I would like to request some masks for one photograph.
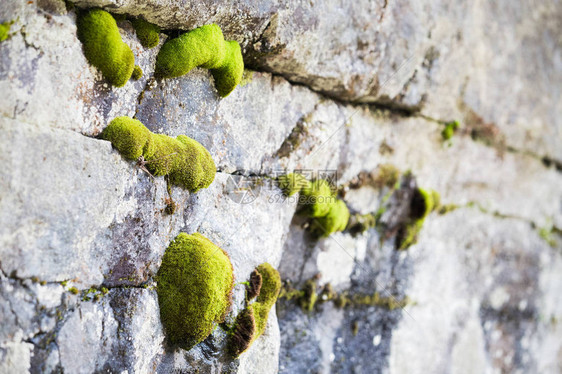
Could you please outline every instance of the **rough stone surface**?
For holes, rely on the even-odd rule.
[[[256,2],[91,0],[77,1],[74,10],[61,0],[7,1],[0,3],[0,22],[14,20],[8,39],[0,43],[0,317],[0,373],[150,373],[557,373],[562,371],[562,174],[561,97],[562,78],[560,1],[447,2],[443,1],[273,1]],[[227,324],[232,324],[246,301],[243,283],[257,265],[267,261],[280,271],[283,281],[297,288],[313,278],[319,288],[329,285],[339,294],[379,294],[383,297],[412,300],[404,309],[352,304],[342,308],[323,299],[308,313],[292,300],[280,299],[271,314],[264,334],[237,360],[228,356],[226,326],[218,327],[206,340],[189,351],[168,347],[160,320],[155,278],[165,249],[179,232],[201,232],[230,254],[237,285]],[[100,6],[114,13],[142,17],[162,27],[161,43],[183,31],[212,22],[220,24],[227,38],[240,41],[247,66],[244,83],[225,99],[219,98],[208,70],[196,69],[184,77],[162,81],[152,77],[158,48],[144,49],[127,19],[118,22],[124,41],[131,47],[145,76],[120,88],[111,87],[86,60],[76,34],[76,12],[88,6]],[[135,116],[154,132],[193,137],[209,150],[218,168],[213,185],[194,194],[173,186],[169,196],[164,178],[153,178],[97,137],[110,120],[121,115]],[[353,213],[370,214],[384,207],[379,227],[354,236],[348,231],[315,241],[307,232],[307,220],[296,215],[297,197],[285,198],[275,184],[275,176],[297,169],[312,177],[335,174],[340,194]],[[415,246],[397,252],[395,242],[415,185],[439,191],[442,205],[453,209],[432,212],[426,219]],[[405,174],[406,186],[393,194],[372,185],[349,186],[361,172],[371,173],[383,164],[391,164]],[[460,120],[461,128],[449,142],[442,139],[443,121]],[[171,215],[166,209],[171,199],[177,207]]]

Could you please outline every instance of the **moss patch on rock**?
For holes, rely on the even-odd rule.
[[[137,18],[130,21],[136,32],[137,36],[143,47],[148,48],[152,48],[158,45],[159,41],[160,27],[156,25],[152,24],[141,18]]]
[[[186,74],[196,67],[210,69],[215,81],[215,85],[220,96],[227,97],[241,81],[245,69],[239,44],[235,41],[225,41],[220,27],[215,24],[209,24],[183,34],[176,38],[167,41],[160,50],[156,60],[155,75],[162,78],[169,78],[178,77]]]
[[[232,290],[234,283],[233,269],[228,255],[200,233],[191,234],[180,233],[166,250],[159,270],[157,274],[157,289],[161,320],[170,343],[187,350],[205,339],[219,323],[223,322],[231,307]]]
[[[138,160],[141,155],[146,163],[146,168],[155,176],[168,176],[170,182],[194,192],[202,188],[207,188],[214,180],[216,168],[209,152],[198,142],[184,135],[180,135],[174,138],[161,134],[154,134],[139,121],[128,117],[124,116],[115,118],[103,131],[101,135],[103,139],[111,141],[114,147],[126,158],[132,160]]]
[[[338,199],[335,203],[330,205],[330,208],[327,214],[323,216],[315,218],[311,224],[311,232],[320,237],[327,237],[333,233],[340,231],[344,231],[346,228],[350,217],[350,213],[344,201]]]
[[[459,122],[457,121],[453,121],[445,124],[445,128],[444,128],[441,133],[443,140],[447,140],[451,139],[460,126]]]
[[[329,183],[326,180],[318,179],[301,189],[301,195],[299,199],[299,212],[312,218],[326,216],[330,211],[332,205],[336,203],[336,198]]]
[[[400,229],[396,238],[396,245],[397,249],[402,250],[406,249],[417,241],[417,237],[423,226],[424,220],[430,212],[439,207],[440,195],[435,191],[418,188],[414,190],[414,194],[411,201],[410,214],[410,221]]]
[[[14,21],[9,21],[11,22],[5,22],[0,24],[0,42],[4,41],[8,38],[11,27]]]
[[[269,313],[278,298],[281,287],[281,281],[279,273],[269,263],[263,263],[256,268],[255,272],[259,274],[261,278],[261,286],[255,302],[247,306],[238,316],[229,341],[229,350],[234,357],[238,357],[242,353],[250,347],[254,340],[263,334],[266,328]]]
[[[132,74],[134,66],[134,56],[132,51],[128,45],[123,42],[115,20],[111,14],[100,9],[92,9],[80,13],[77,20],[78,36],[83,45],[84,54],[90,63],[101,71],[104,77],[113,85],[119,87],[123,86],[130,78]]]
[[[135,80],[139,80],[143,76],[143,72],[139,65],[135,65],[133,71],[131,78],[131,79]]]
[[[300,191],[298,203],[298,214],[312,218],[310,226],[310,231],[315,235],[321,237],[326,237],[335,232],[345,230],[348,224],[350,213],[344,201],[337,198],[334,190],[327,180],[319,179],[309,182],[303,174],[293,173],[277,177],[278,184],[285,196],[291,196]]]

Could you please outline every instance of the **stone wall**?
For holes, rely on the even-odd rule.
[[[0,373],[173,373],[557,373],[562,371],[562,122],[562,7],[559,1],[504,0],[491,2],[388,0],[265,1],[89,0],[64,3],[60,0],[3,0],[0,4],[0,22],[13,21],[8,39],[0,43],[0,282]],[[299,288],[312,279],[319,291],[328,284],[338,293],[373,294],[411,301],[404,309],[352,304],[342,307],[321,299],[310,312],[284,297],[271,313],[266,331],[239,360],[230,359],[225,350],[227,334],[220,328],[189,352],[167,346],[160,319],[154,279],[166,247],[179,232],[201,232],[230,254],[237,282],[245,282],[256,265],[267,261],[278,268],[285,284]],[[179,79],[157,80],[152,76],[158,48],[143,49],[129,21],[118,22],[123,39],[132,49],[145,76],[120,88],[111,87],[86,60],[76,33],[76,12],[81,8],[98,6],[116,14],[142,17],[162,27],[161,43],[175,33],[215,21],[228,38],[240,42],[246,66],[244,83],[225,99],[218,97],[208,70],[197,69]],[[311,239],[292,199],[283,199],[272,177],[300,168],[317,173],[336,170],[345,201],[353,212],[368,213],[389,205],[381,220],[391,222],[399,218],[408,194],[395,194],[387,201],[387,190],[366,184],[348,188],[362,172],[373,172],[387,163],[396,166],[412,184],[439,191],[443,208],[427,216],[417,242],[406,251],[395,250],[395,233],[374,228],[355,236],[347,231],[319,240]],[[152,179],[97,136],[114,117],[135,116],[154,132],[192,137],[208,148],[219,170],[212,186],[195,194],[174,186],[171,197],[178,204],[174,214],[166,214],[167,187],[163,177]],[[243,306],[244,287],[235,287],[231,323]],[[446,123],[457,119],[462,126],[448,142],[440,135]],[[244,196],[232,189],[242,182],[250,189]]]

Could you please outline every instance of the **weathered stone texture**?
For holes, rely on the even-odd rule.
[[[58,0],[25,1],[10,0],[0,3],[0,22],[14,20],[9,37],[0,46],[0,373],[178,372],[235,373],[483,373],[559,373],[562,369],[562,278],[562,142],[560,121],[562,76],[560,6],[558,1],[447,2],[443,1],[215,1],[77,1],[74,11]],[[413,300],[405,309],[354,305],[340,308],[330,301],[318,303],[311,313],[283,298],[271,313],[266,331],[237,361],[226,355],[227,332],[218,327],[207,340],[188,351],[168,347],[161,324],[154,278],[167,245],[180,232],[201,232],[230,254],[237,284],[246,281],[256,265],[267,261],[279,270],[283,279],[298,287],[313,277],[320,288],[329,284],[338,292],[373,294]],[[296,199],[284,199],[273,178],[296,168],[319,172],[336,170],[340,187],[384,164],[412,173],[412,183],[440,192],[442,204],[457,209],[428,216],[417,243],[407,251],[396,251],[394,234],[373,229],[355,236],[346,231],[315,241],[307,234],[305,220],[296,216]],[[241,42],[247,66],[245,82],[224,100],[217,95],[211,73],[200,68],[183,77],[161,81],[153,78],[154,64],[159,48],[143,49],[129,21],[118,21],[124,42],[130,45],[145,76],[120,88],[110,87],[85,58],[76,35],[76,11],[87,6],[99,6],[116,13],[140,16],[163,27],[162,39],[213,21],[221,25],[226,37]],[[135,116],[154,132],[193,137],[209,150],[219,170],[211,187],[194,194],[173,186],[174,214],[165,211],[170,199],[164,178],[152,178],[97,136],[110,120],[121,115]],[[345,190],[344,200],[353,212],[372,213],[384,205],[386,190],[367,185]],[[394,195],[383,222],[398,222],[406,195]],[[447,143],[441,138],[442,121],[459,120],[462,128]],[[244,285],[235,286],[233,309],[226,321],[232,323],[244,304]],[[108,289],[97,301],[87,294],[89,287]]]

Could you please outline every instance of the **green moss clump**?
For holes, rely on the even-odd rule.
[[[447,140],[451,139],[454,134],[460,126],[459,122],[457,121],[453,121],[445,124],[445,128],[444,128],[441,133],[443,140]]]
[[[229,257],[225,252],[199,233],[189,235],[181,232],[165,251],[160,269],[157,274],[157,291],[161,318],[167,337],[171,344],[177,345],[187,350],[205,339],[213,330],[217,324],[223,322],[231,306],[232,289],[234,284],[233,270]]]
[[[299,192],[303,189],[310,189],[310,183],[304,175],[296,173],[292,173],[284,175],[278,177],[277,180],[280,188],[286,196],[291,196],[298,192]]]
[[[306,187],[301,189],[301,195],[299,199],[300,213],[308,216],[312,218],[325,216],[329,213],[332,206],[336,203],[336,199],[332,191],[330,184],[325,180],[320,179],[312,182]]]
[[[243,76],[244,66],[240,45],[235,41],[225,41],[226,56],[222,66],[210,70],[214,78],[216,88],[220,96],[224,97],[228,96],[241,81]]]
[[[158,45],[159,41],[160,27],[156,25],[152,24],[141,18],[137,18],[130,21],[136,32],[137,36],[143,47],[148,48],[152,48]]]
[[[0,24],[0,43],[8,38],[11,26],[13,23],[13,21],[9,22],[5,22]]]
[[[315,218],[311,225],[311,231],[315,234],[322,237],[327,237],[331,234],[336,232],[345,230],[347,226],[350,216],[349,211],[344,201],[339,199],[333,204],[331,204],[328,213],[324,216]]]
[[[139,65],[135,65],[131,76],[131,79],[135,80],[139,80],[143,76],[143,72]]]
[[[269,263],[263,263],[254,270],[261,276],[261,286],[255,302],[251,304],[238,315],[231,337],[229,344],[229,350],[234,357],[238,357],[242,353],[260,336],[264,333],[267,325],[268,316],[271,309],[277,300],[281,287],[281,280],[278,272]]]
[[[414,191],[414,195],[411,202],[411,218],[409,222],[399,230],[396,240],[397,240],[397,247],[400,251],[406,249],[417,241],[417,236],[423,226],[424,221],[427,215],[439,205],[439,195],[436,191],[421,189],[423,188],[418,188]]]
[[[71,287],[67,290],[71,293],[75,295],[76,295],[80,292],[79,291],[76,287]]]
[[[199,67],[210,69],[214,77],[217,90],[222,97],[226,97],[241,81],[244,70],[244,66],[240,46],[236,41],[225,41],[220,27],[215,24],[211,24],[200,27],[168,41],[163,45],[157,56],[155,74],[160,77],[165,78],[179,77],[186,74],[194,68]]]
[[[77,19],[78,37],[82,43],[85,56],[92,65],[99,69],[107,80],[115,86],[120,87],[124,85],[130,78],[132,74],[134,66],[134,56],[132,51],[129,46],[122,41],[116,22],[111,14],[100,9],[93,9],[80,14]]]
[[[202,188],[207,188],[214,180],[216,168],[209,152],[198,142],[184,135],[180,135],[174,138],[161,134],[154,134],[139,121],[128,117],[124,116],[115,118],[103,131],[101,135],[103,139],[111,141],[114,147],[127,159],[136,160],[142,155],[146,163],[146,168],[155,176],[168,176],[171,183],[185,188],[194,193]]]
[[[310,230],[314,235],[319,236],[326,237],[337,231],[342,231],[346,229],[350,217],[350,213],[346,205],[343,201],[336,198],[335,193],[328,181],[321,179],[314,180],[313,182],[308,181],[303,175],[296,173],[279,176],[277,179],[279,186],[286,196],[291,196],[300,191],[298,203],[298,213],[302,215],[314,219],[310,226]]]
[[[269,263],[265,263],[258,266],[256,269],[260,274],[262,278],[262,285],[259,293],[254,303],[249,306],[253,310],[257,328],[257,334],[254,339],[260,336],[265,330],[267,323],[268,315],[270,310],[277,300],[281,286],[281,281],[279,273]]]

